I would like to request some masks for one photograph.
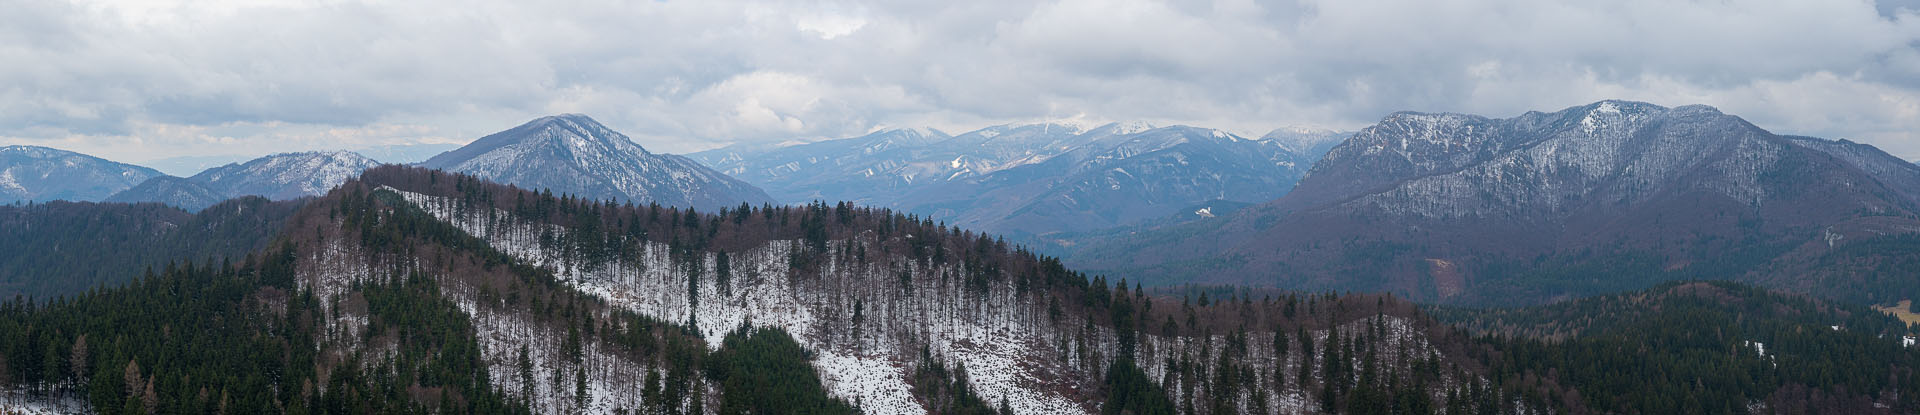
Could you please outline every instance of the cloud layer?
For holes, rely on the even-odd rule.
[[[1356,128],[1398,110],[1470,112],[1500,117],[1618,97],[1669,105],[1710,104],[1776,131],[1870,142],[1906,159],[1920,158],[1920,1],[1780,0],[1754,1],[1446,1],[1403,0],[1203,1],[1091,0],[958,2],[620,1],[194,1],[137,3],[0,0],[0,108],[0,142],[50,145],[135,161],[171,156],[361,147],[390,143],[466,141],[546,113],[587,112],[657,151],[689,151],[730,143],[766,143],[856,135],[880,127],[927,126],[956,131],[997,123],[1051,118],[1138,119],[1226,128],[1256,134],[1284,125]]]

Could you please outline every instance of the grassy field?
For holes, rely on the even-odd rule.
[[[1875,309],[1893,316],[1905,323],[1909,325],[1920,323],[1920,314],[1916,314],[1909,311],[1911,300],[1902,300],[1894,306],[1874,306]]]

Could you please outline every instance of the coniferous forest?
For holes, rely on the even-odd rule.
[[[264,248],[210,262],[186,257],[154,267],[124,285],[50,298],[17,297],[0,308],[0,382],[17,390],[6,399],[56,402],[100,413],[844,413],[889,411],[880,394],[849,388],[848,366],[877,360],[894,374],[912,406],[944,414],[1034,413],[1044,403],[1021,391],[1041,390],[1083,411],[1113,414],[1341,413],[1368,414],[1559,413],[1909,413],[1920,409],[1914,369],[1920,357],[1902,341],[1910,329],[1875,310],[1725,282],[1681,282],[1640,291],[1516,309],[1422,307],[1390,295],[1291,292],[1230,287],[1158,290],[1068,270],[1050,257],[923,218],[843,203],[782,207],[745,205],[711,213],[550,195],[417,168],[384,167],[298,208]],[[812,299],[782,314],[729,315],[770,290],[822,285],[854,294]],[[604,279],[645,280],[666,274],[668,290],[642,294],[685,300],[663,316]],[[1033,348],[989,349],[951,331],[1028,332]],[[1001,325],[946,320],[996,311],[1029,309]],[[981,350],[1026,350],[1014,360],[1033,367],[997,367]],[[771,253],[755,250],[775,241],[791,241],[790,249]],[[1007,377],[1009,371],[1056,378]]]
[[[11,298],[17,296],[50,298],[76,295],[97,287],[118,286],[169,263],[236,260],[247,255],[263,251],[284,226],[285,221],[305,203],[301,200],[274,202],[260,197],[243,197],[194,213],[156,203],[123,204],[115,203],[56,202],[27,205],[0,206],[0,251],[9,254],[0,256],[0,297]]]

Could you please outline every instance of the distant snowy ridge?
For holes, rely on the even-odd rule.
[[[61,200],[78,201],[99,201],[153,177],[164,176],[160,172],[149,168],[111,161],[79,153],[45,147],[16,145],[0,147],[0,203]]]
[[[468,174],[492,181],[596,200],[615,200],[638,203],[658,203],[666,206],[691,207],[711,211],[744,203],[759,205],[775,201],[758,188],[680,156],[651,153],[621,134],[584,115],[566,114],[540,118],[511,129],[483,137],[463,147],[438,155],[418,165],[424,167]]]
[[[194,211],[228,199],[244,196],[260,196],[278,200],[321,195],[344,182],[381,163],[356,153],[345,151],[278,153],[240,163],[233,163],[207,170],[187,178],[164,176],[152,179],[107,198],[110,202],[160,202]]]
[[[1164,217],[1192,205],[1223,199],[1255,204],[1283,195],[1325,150],[1345,137],[1342,133],[1321,130],[1279,131],[1253,140],[1221,130],[1135,121],[1095,125],[1065,122],[1021,123],[992,126],[948,137],[902,129],[882,130],[864,136],[781,147],[730,147],[690,155],[706,164],[769,190],[780,202],[839,201],[904,210],[984,231],[1015,236],[1100,229]]]
[[[1871,297],[1845,284],[1821,284],[1783,271],[1860,240],[1920,231],[1912,215],[1920,210],[1920,168],[1867,145],[1847,141],[1777,135],[1706,105],[1667,107],[1642,102],[1607,100],[1550,112],[1533,112],[1499,119],[1467,114],[1404,112],[1391,114],[1331,148],[1286,196],[1217,219],[1082,243],[1066,257],[1076,266],[1152,281],[1267,284],[1280,275],[1284,286],[1337,290],[1390,290],[1428,301],[1527,302],[1647,287],[1647,282],[1607,275],[1573,278],[1579,282],[1504,281],[1517,275],[1598,272],[1575,264],[1640,262],[1634,274],[1646,280],[1711,276]],[[1356,273],[1381,276],[1362,280],[1341,276]],[[1765,255],[1748,251],[1771,246]]]

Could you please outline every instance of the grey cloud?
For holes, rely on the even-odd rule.
[[[773,142],[856,135],[881,126],[928,125],[953,130],[1000,122],[1074,116],[1193,123],[1257,133],[1282,124],[1355,128],[1397,110],[1456,111],[1506,116],[1533,109],[1550,110],[1606,98],[1639,99],[1671,105],[1709,103],[1781,132],[1855,138],[1914,159],[1920,152],[1920,16],[1913,0],[1623,1],[1217,0],[1213,1],[1091,0],[952,2],[666,1],[658,2],[298,2],[294,4],[191,2],[155,17],[105,6],[33,0],[0,0],[0,59],[34,64],[0,66],[0,141],[63,140],[115,151],[191,154],[213,139],[251,148],[319,146],[330,136],[396,139],[391,130],[467,139],[547,112],[588,112],[657,150],[682,151],[734,142]],[[310,132],[375,128],[382,133]],[[139,146],[109,145],[136,137]]]

